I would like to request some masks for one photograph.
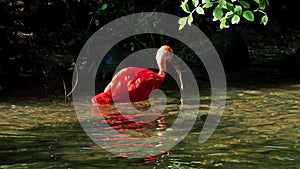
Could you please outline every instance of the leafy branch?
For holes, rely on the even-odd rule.
[[[269,0],[252,0],[257,5],[256,9],[251,9],[252,6],[250,5],[249,0],[191,0],[192,7],[190,9],[189,0],[182,1],[180,6],[184,12],[185,12],[189,15],[178,20],[179,26],[179,30],[183,29],[187,23],[190,27],[194,20],[192,15],[194,14],[205,15],[205,10],[210,9],[208,8],[213,8],[213,21],[220,21],[220,29],[229,28],[230,24],[238,24],[242,18],[243,18],[251,22],[255,21],[254,20],[254,13],[258,12],[263,14],[260,21],[261,24],[266,25],[268,21],[268,16],[266,12],[264,12],[265,8],[269,5]]]

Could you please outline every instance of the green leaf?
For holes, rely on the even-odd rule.
[[[240,17],[238,15],[234,15],[231,20],[231,23],[234,24],[238,24],[240,20]]]
[[[178,24],[183,25],[181,24],[186,24],[187,18],[189,17],[183,17],[178,20]]]
[[[226,5],[226,1],[224,0],[218,0],[219,5],[223,8],[227,7],[224,5]]]
[[[269,6],[269,0],[265,0],[267,5]]]
[[[204,15],[205,13],[204,14],[204,9],[199,6],[196,8],[196,13]]]
[[[180,18],[178,21],[178,22],[180,26],[179,25],[179,30],[183,29],[183,28],[186,24],[188,17],[182,17],[184,18]]]
[[[94,16],[99,16],[101,12],[100,13],[101,8],[98,8],[100,9],[94,12]]]
[[[223,16],[223,12],[222,8],[218,7],[216,7],[213,11],[213,15],[215,20],[220,20],[222,17]]]
[[[187,13],[190,13],[189,7],[187,3],[189,1],[187,0],[181,2],[181,6],[180,6],[183,10],[184,11]]]
[[[100,10],[105,10],[108,6],[108,4],[107,3],[103,3],[100,8]]]
[[[244,1],[239,1],[240,4],[245,8],[250,8],[250,4],[248,2]]]
[[[266,6],[265,1],[266,0],[260,0],[259,7],[261,10],[264,10]]]
[[[202,4],[209,3],[210,3],[210,0],[202,0]]]
[[[208,9],[206,8],[209,8],[213,6],[213,3],[212,2],[208,2],[206,3],[201,7]]]
[[[96,26],[98,27],[100,22],[99,19],[95,19],[95,21],[94,21]]]
[[[234,5],[231,3],[227,2],[226,4],[226,8],[231,11],[234,11]]]
[[[244,11],[243,13],[243,17],[249,21],[253,22],[254,20],[254,16],[252,11]]]
[[[193,21],[193,18],[192,13],[188,16],[187,22],[190,27]]]
[[[242,7],[240,5],[236,5],[234,9],[234,13],[238,15],[241,15],[242,13]]]
[[[260,0],[254,0],[255,2],[259,4],[260,2]]]
[[[181,24],[181,26],[180,24],[178,30],[182,30],[184,28],[185,24]]]
[[[192,4],[196,7],[199,5],[199,0],[192,0]]]
[[[261,18],[261,22],[260,23],[264,25],[266,25],[268,21],[268,17],[269,16],[265,15]]]
[[[226,24],[226,19],[224,20],[222,20],[220,24],[220,29],[227,28],[229,28],[229,25]]]
[[[232,16],[234,13],[231,11],[230,11],[225,14],[225,18],[233,17]]]
[[[231,2],[235,2],[237,0],[231,0]]]

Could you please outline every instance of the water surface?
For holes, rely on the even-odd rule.
[[[59,99],[13,98],[2,99],[0,103],[0,139],[1,143],[0,154],[0,168],[132,168],[300,168],[300,85],[288,84],[280,86],[256,87],[246,89],[242,87],[229,87],[225,111],[217,129],[209,140],[202,144],[198,143],[199,134],[209,108],[210,97],[209,92],[201,91],[201,103],[198,117],[191,131],[184,140],[170,150],[166,150],[159,155],[140,159],[131,159],[122,153],[115,155],[108,152],[97,145],[88,137],[81,127],[71,102],[65,102]],[[112,113],[105,121],[98,120],[97,123],[107,122],[118,131],[136,137],[145,137],[160,134],[173,123],[177,117],[178,103],[175,96],[169,104],[164,114],[159,118],[150,123],[135,123],[121,117],[116,113]],[[107,145],[123,148],[127,146],[119,144],[118,139],[107,138]],[[154,146],[158,146],[159,142],[154,141],[145,145],[135,145],[139,146],[149,146],[149,150]],[[130,144],[133,153],[135,147]],[[137,115],[131,118],[138,118]]]

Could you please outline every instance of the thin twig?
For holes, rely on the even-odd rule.
[[[78,70],[76,64],[74,65],[74,69],[76,72],[76,80],[74,85],[72,89],[66,96],[67,97],[69,97],[74,91],[78,83],[78,79],[79,75],[78,74]]]
[[[66,90],[66,85],[63,77],[61,73],[60,72],[60,77],[61,77],[64,89],[64,92],[65,100],[67,100],[67,94],[66,96],[67,90],[66,92],[67,88]]]

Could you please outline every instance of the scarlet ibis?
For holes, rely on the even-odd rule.
[[[95,96],[90,100],[96,105],[111,105],[115,102],[119,103],[120,102],[135,102],[147,100],[152,93],[151,92],[156,89],[159,89],[165,78],[166,74],[166,61],[170,62],[174,67],[178,74],[181,85],[181,90],[183,87],[181,76],[181,73],[176,65],[172,63],[173,54],[173,50],[169,46],[165,45],[158,49],[156,56],[157,63],[160,71],[156,73],[150,70],[136,67],[131,67],[125,68],[121,70],[117,73],[115,75],[105,89],[104,92]]]

